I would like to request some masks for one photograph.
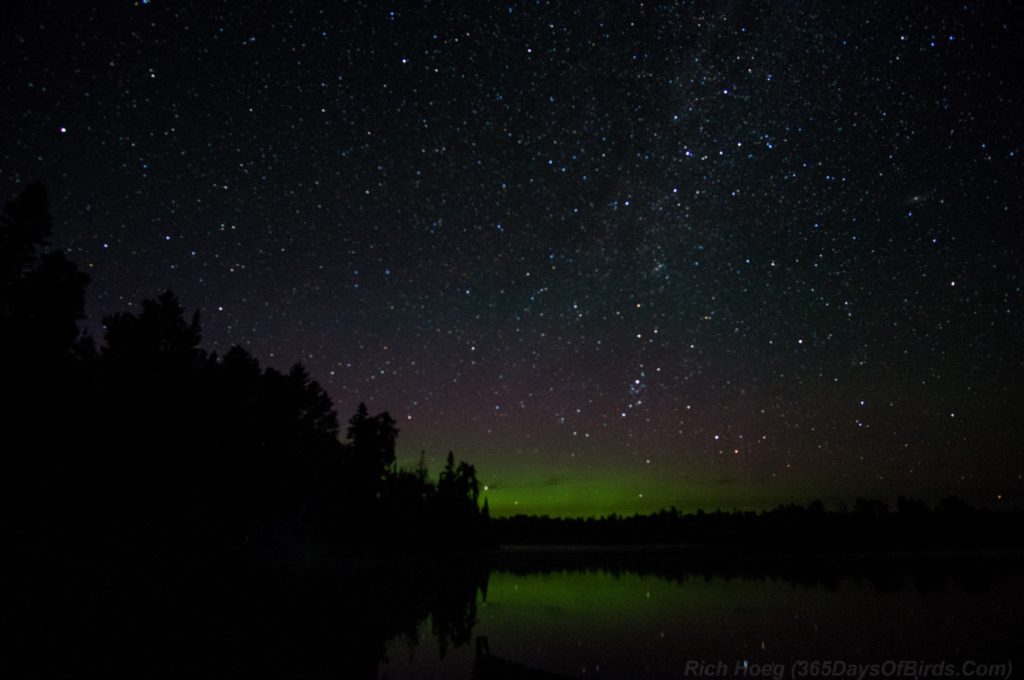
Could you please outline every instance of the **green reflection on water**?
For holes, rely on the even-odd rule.
[[[604,657],[607,666],[617,659],[621,666],[630,658],[620,650],[647,650],[662,657],[671,656],[699,637],[701,649],[712,647],[723,653],[748,654],[767,646],[765,621],[778,619],[777,612],[793,604],[794,588],[788,584],[755,580],[727,580],[689,577],[679,581],[628,572],[619,574],[602,571],[567,571],[521,575],[497,573],[491,575],[487,599],[481,606],[477,634],[488,635],[503,649],[510,643],[509,652],[542,659],[545,663],[566,669],[585,666],[589,658]],[[816,603],[824,607],[835,597],[825,591],[803,591],[801,608]],[[574,655],[572,649],[586,647],[588,652]]]
[[[728,588],[719,583],[690,578],[681,584],[654,576],[643,576],[633,573],[614,574],[601,571],[576,571],[519,575],[502,573],[492,574],[485,607],[501,610],[508,606],[516,607],[519,618],[528,621],[536,616],[548,621],[552,615],[568,615],[589,620],[610,620],[624,622],[678,615],[687,611],[707,611],[745,600],[748,594],[756,588],[763,589],[763,584],[737,582]]]
[[[867,578],[840,576],[827,587],[771,576],[725,577],[686,573],[671,577],[634,572],[581,569],[525,572],[491,571],[485,598],[479,600],[473,637],[486,636],[492,654],[527,666],[576,677],[635,678],[677,678],[686,662],[725,662],[732,671],[737,663],[776,664],[801,659],[839,659],[873,662],[894,658],[937,659],[947,654],[991,656],[1012,648],[1012,636],[1024,607],[1021,578],[1015,577],[990,589],[964,588],[953,579],[921,589],[910,578],[881,587]],[[445,659],[398,642],[390,648],[386,677],[469,677],[475,664],[472,644],[448,650]],[[430,626],[423,624],[421,640],[430,639]]]

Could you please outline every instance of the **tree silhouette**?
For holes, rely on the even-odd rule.
[[[395,460],[395,447],[399,431],[394,420],[387,411],[370,417],[365,403],[360,403],[356,412],[349,421],[347,434],[350,441],[349,454],[354,473],[363,481],[369,484],[375,493],[379,493],[380,486],[392,471]]]
[[[467,499],[470,503],[473,509],[476,509],[479,499],[479,483],[476,476],[476,471],[474,466],[465,462],[460,462],[456,472],[456,492],[459,497]]]
[[[9,459],[10,478],[26,478],[22,498],[52,509],[86,505],[76,518],[70,510],[49,513],[79,531],[84,525],[109,527],[107,545],[148,545],[173,554],[173,547],[197,540],[208,550],[261,542],[277,546],[310,538],[338,550],[347,542],[382,544],[399,540],[422,545],[429,522],[452,522],[449,545],[477,532],[479,486],[473,466],[450,459],[436,488],[422,461],[414,472],[396,468],[397,423],[386,411],[372,416],[362,403],[347,425],[347,443],[339,442],[340,426],[330,397],[301,364],[284,373],[264,367],[243,348],[234,347],[221,358],[202,349],[199,311],[188,314],[170,290],[143,301],[138,309],[104,317],[101,347],[79,334],[87,277],[60,253],[45,252],[51,224],[45,188],[34,183],[6,207],[0,222],[0,320],[5,322],[0,338],[5,356],[16,359],[6,388],[21,399],[2,422],[5,438],[27,453]],[[44,419],[73,403],[66,429],[47,428]],[[29,447],[50,451],[46,456],[28,456]]]
[[[480,486],[474,466],[461,461],[456,465],[453,452],[449,452],[446,458],[446,462],[439,478],[436,500],[437,521],[446,530],[442,542],[456,543],[462,541],[472,544],[484,542],[483,531],[486,525],[481,520],[481,511],[479,505],[479,496]]]
[[[78,323],[84,316],[84,294],[90,278],[59,252],[46,252],[51,225],[47,194],[41,184],[32,183],[15,199],[7,204],[0,219],[0,329],[0,352],[7,358],[19,357],[11,368],[67,358],[80,334]]]
[[[47,246],[52,227],[47,193],[42,184],[33,181],[16,198],[5,205],[3,213],[0,217],[0,300],[5,299],[11,283],[35,266],[42,254],[41,250]]]
[[[307,370],[300,364],[295,364],[288,375],[289,386],[294,392],[295,403],[298,408],[297,418],[302,427],[311,432],[316,432],[332,439],[338,438],[340,428],[337,416],[330,398],[326,392],[316,381],[312,380]]]
[[[143,300],[141,313],[137,315],[129,312],[118,313],[104,318],[105,344],[102,350],[103,357],[113,362],[131,365],[136,368],[156,368],[158,364],[173,370],[184,370],[195,367],[204,356],[199,348],[201,335],[198,310],[194,313],[190,322],[185,321],[184,310],[172,292],[166,290],[155,300]]]
[[[51,222],[46,191],[41,184],[31,183],[5,207],[0,218],[0,358],[3,362],[3,378],[0,382],[4,406],[0,413],[0,441],[6,451],[0,461],[7,499],[14,511],[14,532],[35,543],[32,549],[41,556],[68,532],[62,521],[82,499],[80,457],[82,445],[75,439],[83,427],[82,414],[66,407],[82,402],[86,388],[86,376],[81,365],[75,363],[80,335],[78,323],[83,317],[84,297],[89,278],[61,253],[47,251]]]
[[[478,491],[475,469],[464,463],[448,467],[453,513],[444,514],[423,457],[415,470],[399,470],[396,463],[397,422],[385,411],[372,417],[362,403],[348,425],[346,444],[330,396],[299,363],[284,373],[267,367],[238,345],[220,357],[203,349],[199,311],[188,313],[170,290],[104,319],[100,347],[79,332],[88,278],[60,253],[46,251],[51,225],[45,189],[34,183],[6,207],[0,219],[0,352],[5,368],[0,393],[8,407],[0,411],[4,496],[9,505],[8,549],[21,557],[16,615],[37,639],[73,643],[66,631],[107,630],[111,639],[131,634],[124,621],[145,622],[136,629],[161,630],[147,639],[167,639],[172,647],[195,635],[195,622],[208,620],[212,601],[227,610],[259,611],[254,599],[276,607],[293,607],[296,566],[324,554],[429,549],[438,522],[453,522],[441,547],[469,546],[475,539]],[[423,610],[423,598],[394,595],[394,611],[379,616],[377,595],[394,592],[396,583],[363,574],[343,587],[348,594],[373,593],[358,599],[355,627],[371,621],[372,634],[354,635],[352,648],[375,662],[386,635],[433,609],[457,622],[448,636],[460,642],[473,617],[438,600]],[[426,580],[398,574],[400,587],[438,593],[432,583],[442,572]]]

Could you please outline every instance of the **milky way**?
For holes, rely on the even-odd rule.
[[[579,2],[444,3],[152,2],[16,3],[6,11],[0,51],[0,178],[6,199],[33,178],[50,188],[57,244],[90,273],[89,326],[100,335],[100,318],[168,288],[202,314],[205,347],[222,352],[238,342],[275,367],[305,362],[347,418],[360,400],[400,421],[399,459],[410,464],[424,448],[435,470],[448,449],[476,464],[494,512],[602,513],[677,508],[757,508],[792,501],[957,494],[989,506],[1024,503],[1021,388],[1024,90],[1015,63],[1023,63],[1021,8],[1017,3],[859,3]]]

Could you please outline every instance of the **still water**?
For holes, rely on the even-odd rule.
[[[378,672],[381,678],[452,678],[527,677],[530,669],[578,678],[783,677],[823,677],[822,667],[809,664],[829,661],[833,670],[859,674],[853,665],[880,664],[876,676],[913,677],[912,664],[946,664],[938,675],[966,676],[973,667],[963,663],[1006,664],[1019,655],[1024,607],[1024,582],[1020,571],[999,560],[981,564],[971,560],[949,567],[941,556],[929,559],[928,568],[880,557],[852,568],[841,560],[822,565],[789,563],[742,569],[639,568],[634,565],[595,566],[580,564],[497,566],[491,569],[469,613],[470,634],[453,644],[429,616],[414,631],[389,640]],[[990,667],[981,665],[974,675],[982,675]],[[988,675],[1001,676],[997,666]],[[511,668],[517,675],[500,675]]]

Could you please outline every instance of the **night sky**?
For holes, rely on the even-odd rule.
[[[448,450],[476,465],[493,513],[605,514],[677,508],[766,508],[782,502],[910,495],[931,501],[952,493],[989,507],[1024,505],[1022,263],[1024,108],[1021,3],[827,2],[422,2],[176,2],[161,0],[90,3],[5,2],[0,30],[0,184],[5,201],[35,178],[50,188],[57,245],[92,276],[87,306],[93,333],[101,334],[100,318],[171,288],[187,309],[201,309],[205,347],[222,352],[238,342],[278,369],[302,361],[331,394],[344,421],[363,400],[372,412],[389,410],[400,424],[399,460],[412,465],[423,448],[435,473]]]

